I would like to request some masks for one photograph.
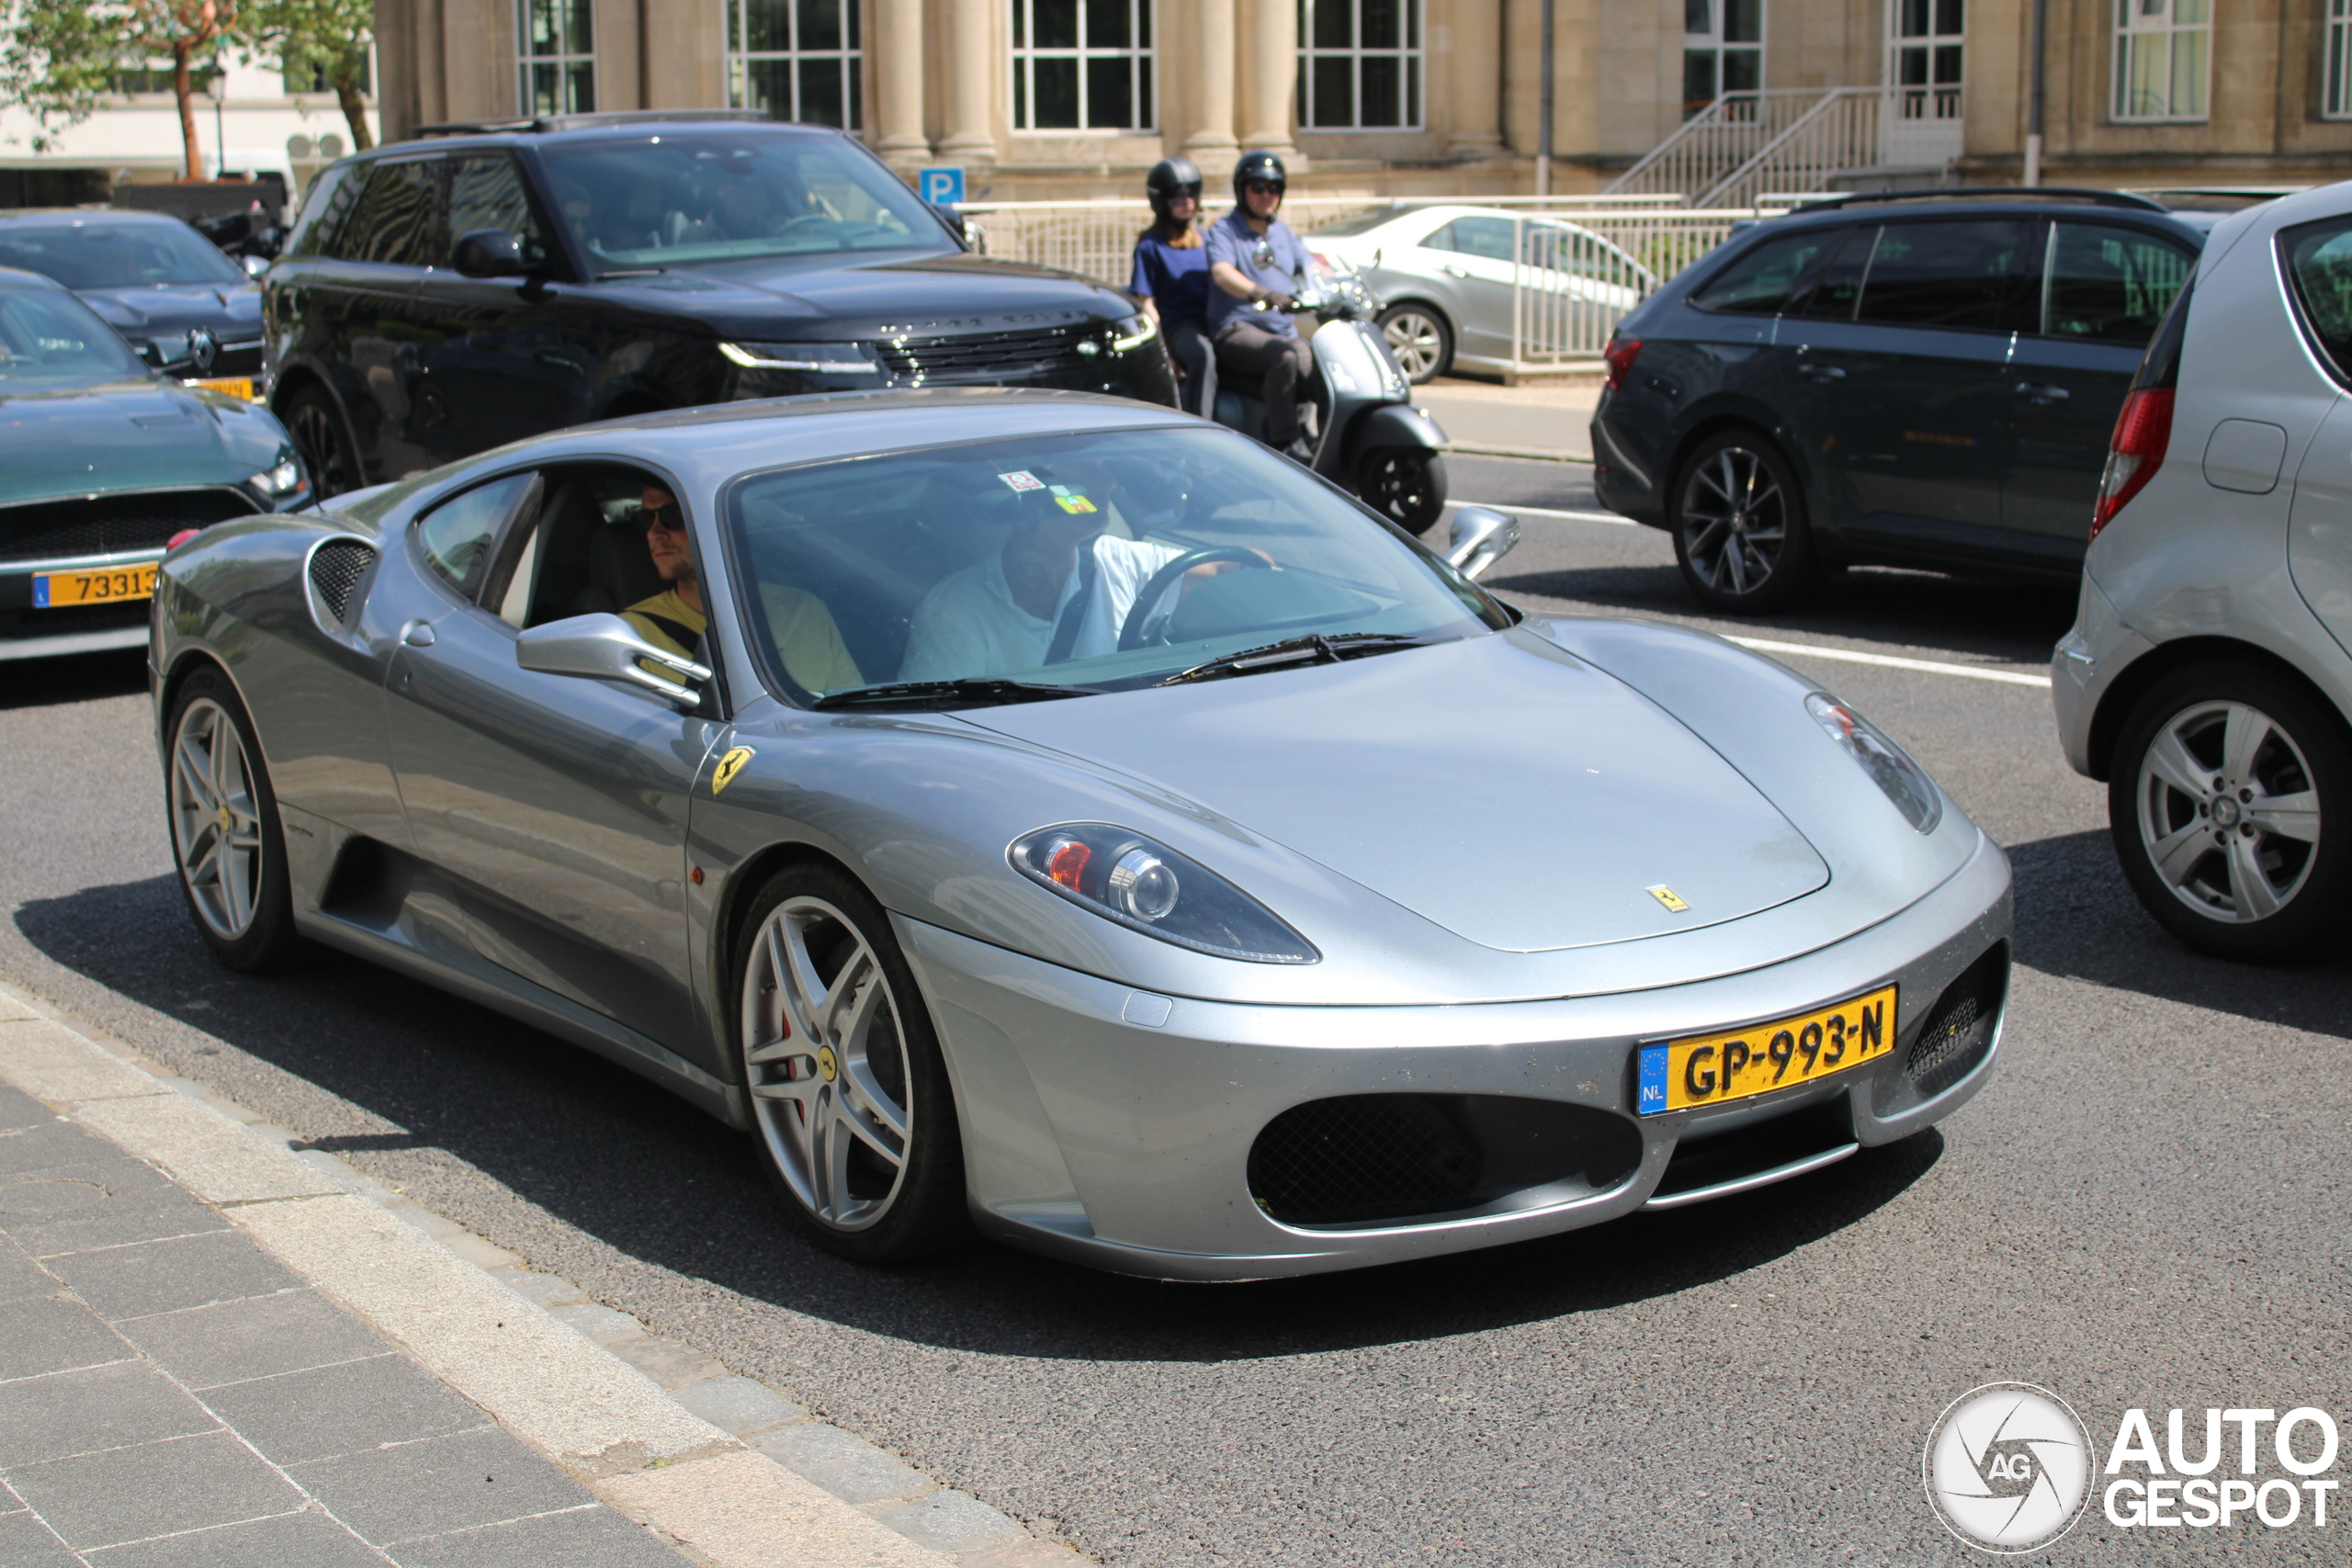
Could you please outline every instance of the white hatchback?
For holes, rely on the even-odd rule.
[[[2070,764],[2108,785],[2113,841],[2133,889],[2159,921],[2195,948],[2242,960],[2286,959],[2309,952],[2340,929],[2352,883],[2352,183],[2342,183],[2255,207],[2221,222],[2151,344],[2119,419],[2093,516],[2077,619],[2052,658],[2057,723]]]

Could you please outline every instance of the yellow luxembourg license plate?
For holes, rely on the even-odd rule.
[[[40,609],[153,598],[159,570],[154,562],[112,570],[36,574],[32,579],[34,608]]]
[[[256,396],[254,380],[250,378],[198,379],[193,384],[206,389],[236,396],[253,401]]]
[[[1638,1047],[1637,1111],[1645,1115],[1723,1104],[1816,1079],[1881,1057],[1891,1049],[1898,988],[1890,986],[1832,1006],[1728,1032],[1687,1037]]]

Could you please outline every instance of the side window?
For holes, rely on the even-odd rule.
[[[2142,347],[2148,340],[2194,266],[2196,258],[2184,249],[2144,231],[2111,225],[2064,221],[2053,224],[2043,303],[2042,333],[2052,336]]]
[[[2276,243],[2304,324],[2322,354],[2329,360],[2339,376],[2352,377],[2352,217],[2336,216],[2280,231]]]
[[[1812,319],[1850,321],[1854,316],[1863,282],[1882,232],[1874,226],[1850,230],[1821,271],[1797,314]]]
[[[1454,224],[1447,223],[1432,231],[1419,243],[1424,248],[1447,251],[1455,251],[1461,249],[1454,237]]]
[[[447,222],[442,225],[447,247],[435,265],[447,265],[457,240],[472,231],[494,229],[509,231],[520,239],[525,261],[536,265],[546,257],[542,231],[537,221],[518,167],[513,158],[501,154],[476,154],[451,159],[449,165]]]
[[[413,160],[374,164],[354,212],[337,238],[335,254],[345,260],[417,266],[432,265],[447,249],[437,225],[439,160]]]
[[[1473,217],[1458,218],[1452,225],[1456,250],[1477,257],[1508,263],[1513,259],[1512,251],[1513,222],[1506,219]]]
[[[501,527],[536,481],[536,475],[515,474],[481,486],[444,502],[423,516],[415,526],[416,544],[425,562],[457,592],[471,600],[483,585]]]
[[[1884,229],[1870,265],[1857,319],[1879,323],[1947,329],[2004,331],[2029,324],[2035,317],[2029,304],[2029,281],[2039,270],[2027,258],[2034,225],[2027,220],[1977,220],[1889,224]]]
[[[350,211],[364,179],[364,170],[341,165],[325,171],[311,186],[284,254],[299,256],[334,256],[335,237]]]
[[[1817,258],[1847,231],[1813,230],[1766,240],[1736,257],[1690,296],[1688,302],[1700,309],[1728,313],[1771,315],[1780,313]]]

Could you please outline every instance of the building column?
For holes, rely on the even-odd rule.
[[[876,151],[889,165],[903,172],[913,170],[930,160],[931,147],[924,131],[923,0],[875,0],[873,39],[869,58],[874,63],[873,97]]]
[[[945,133],[938,152],[944,162],[967,167],[989,167],[996,163],[997,150],[992,123],[993,97],[990,88],[1002,62],[995,41],[991,0],[946,0],[944,33]]]
[[[1493,0],[1458,0],[1446,7],[1443,24],[1430,24],[1429,39],[1432,55],[1446,62],[1447,149],[1450,155],[1462,162],[1482,161],[1504,154],[1498,96],[1502,64],[1501,6]]]
[[[1291,0],[1249,0],[1248,36],[1241,48],[1243,148],[1269,150],[1291,163],[1300,163],[1293,140],[1298,41],[1296,6]]]
[[[1195,128],[1185,142],[1183,150],[1213,177],[1219,164],[1228,168],[1239,151],[1234,136],[1236,58],[1235,0],[1193,0],[1188,8],[1193,20],[1188,42],[1193,57],[1190,62],[1194,85]],[[1253,0],[1260,5],[1287,6],[1287,0]]]

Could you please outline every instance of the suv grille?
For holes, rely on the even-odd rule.
[[[368,568],[374,562],[375,552],[365,544],[345,539],[332,539],[320,545],[311,556],[308,579],[331,620],[338,626],[347,619],[351,595]]]
[[[1077,352],[1077,344],[1099,329],[1085,325],[943,337],[883,341],[874,344],[880,360],[895,378],[925,383],[994,383],[1007,378],[1077,373],[1088,368],[1089,360]]]
[[[226,488],[98,496],[0,508],[0,562],[66,558],[162,548],[174,533],[253,513],[256,509],[242,493]]]

